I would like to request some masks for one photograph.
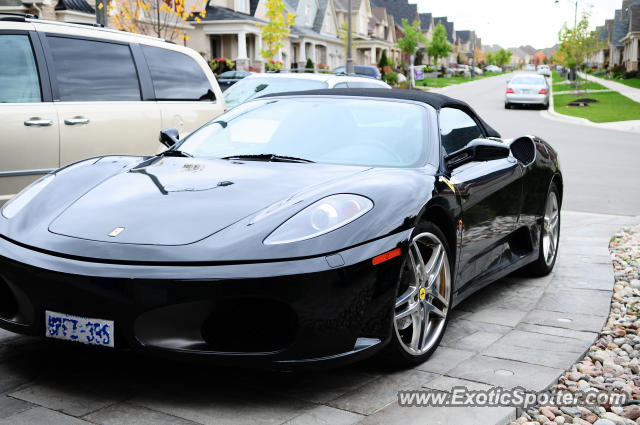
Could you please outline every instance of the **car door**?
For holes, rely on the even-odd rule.
[[[511,156],[507,158],[481,162],[471,162],[454,169],[449,177],[459,195],[462,212],[462,235],[457,274],[457,289],[498,269],[505,264],[506,259],[503,255],[508,242],[508,237],[515,229],[520,211],[522,194],[522,185],[521,181],[522,169],[518,162]],[[459,150],[472,140],[485,137],[482,127],[466,112],[456,108],[442,108],[440,112],[440,126],[442,147],[445,155]]]
[[[128,43],[59,34],[47,34],[42,37],[52,78],[53,94],[59,119],[60,143],[60,164],[65,165],[85,158],[113,154],[149,155],[156,153],[159,147],[158,132],[161,127],[159,110],[154,101],[143,101],[140,81],[131,48]]]
[[[215,82],[210,81],[199,62],[185,53],[148,45],[140,45],[148,66],[158,106],[161,112],[162,128],[174,127],[178,129],[182,137],[198,128],[224,111],[224,101],[222,93]]]
[[[59,167],[59,150],[58,119],[56,110],[52,102],[51,92],[42,51],[37,35],[34,31],[20,30],[0,30],[0,128],[2,132],[0,139],[0,206],[39,176]]]

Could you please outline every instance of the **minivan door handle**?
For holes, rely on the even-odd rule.
[[[80,117],[82,116],[79,116],[68,119],[65,119],[64,122],[67,125],[75,125],[88,124],[90,120],[88,118]]]
[[[24,125],[27,126],[41,126],[39,127],[49,126],[53,125],[53,120],[47,119],[42,119],[35,117],[28,120],[24,121]]]

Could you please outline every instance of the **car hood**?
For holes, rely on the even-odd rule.
[[[127,244],[152,245],[184,245],[199,241],[277,202],[300,193],[307,193],[315,187],[324,187],[334,180],[338,180],[367,169],[367,167],[300,163],[270,163],[251,161],[234,161],[173,157],[152,159],[101,181],[74,201],[49,224],[49,231],[55,234],[94,241]]]

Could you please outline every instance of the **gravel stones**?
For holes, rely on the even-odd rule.
[[[605,402],[588,408],[584,406],[540,406],[528,409],[529,414],[525,414],[510,425],[533,424],[627,425],[640,424],[640,225],[623,229],[612,237],[609,247],[612,259],[615,282],[609,317],[598,338],[590,348],[586,355],[560,377],[550,389],[582,393],[595,391],[626,395],[627,399],[626,405],[609,405]]]

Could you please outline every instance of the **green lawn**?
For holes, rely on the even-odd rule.
[[[445,87],[451,85],[459,84],[480,79],[485,78],[501,75],[503,75],[499,73],[486,73],[482,75],[477,75],[473,78],[469,77],[462,77],[458,76],[434,78],[426,78],[421,81],[416,81],[416,86],[421,86],[438,88]]]
[[[556,71],[552,71],[552,82],[553,84],[560,83],[564,82],[566,80]]]
[[[578,96],[570,94],[558,95],[554,95],[554,107],[556,112],[567,115],[584,118],[596,123],[631,120],[640,120],[640,103],[634,101],[616,92],[611,92],[591,93],[586,96]],[[593,103],[586,107],[570,107],[566,106],[571,100],[587,97],[598,100],[598,103]]]
[[[576,90],[572,84],[558,83],[553,83],[553,90],[557,92],[566,91],[571,91]],[[588,81],[587,86],[588,90],[606,90],[606,87],[598,83],[592,81]],[[584,80],[581,79],[579,89],[584,91]]]
[[[640,78],[636,78],[622,79],[607,78],[607,79],[620,83],[624,84],[631,87],[640,89]]]

